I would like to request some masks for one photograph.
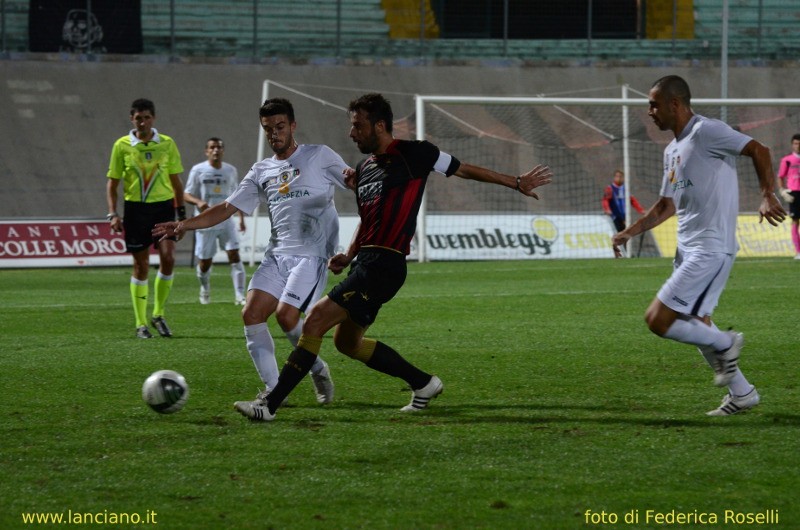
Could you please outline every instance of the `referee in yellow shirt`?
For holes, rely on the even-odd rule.
[[[173,336],[164,318],[164,308],[173,283],[176,238],[161,239],[151,237],[151,232],[155,223],[185,219],[184,191],[180,176],[183,171],[179,150],[172,138],[159,132],[153,127],[156,115],[154,103],[146,99],[137,99],[131,104],[130,117],[133,129],[113,144],[109,165],[107,187],[108,218],[112,231],[124,233],[127,251],[133,256],[133,271],[130,286],[138,338],[153,338],[147,326],[147,304],[149,296],[148,276],[149,270],[149,249],[152,244],[159,252],[159,271],[154,283],[155,300],[150,323],[163,338]],[[117,211],[119,181],[124,182],[124,203],[122,216]]]

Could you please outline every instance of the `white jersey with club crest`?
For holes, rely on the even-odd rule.
[[[736,160],[745,146],[752,138],[733,129],[723,122],[694,114],[679,136],[669,144],[664,151],[664,173],[660,196],[673,198],[678,218],[678,248],[684,251],[695,250],[735,254],[738,249],[736,238],[736,228],[739,202]]]
[[[266,204],[271,226],[271,235],[266,254],[277,254],[315,256],[327,259],[332,256],[338,243],[339,222],[334,203],[334,185],[346,189],[343,171],[347,166],[341,157],[327,146],[301,144],[287,160],[279,160],[274,157],[265,159],[255,164],[244,178],[237,189],[227,198],[227,202],[249,215],[260,204]]]

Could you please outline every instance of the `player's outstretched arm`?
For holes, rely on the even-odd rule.
[[[226,202],[222,202],[204,211],[200,214],[196,216],[183,221],[175,222],[175,221],[156,224],[152,232],[153,237],[160,237],[162,240],[169,237],[176,237],[180,238],[184,235],[186,231],[207,228],[214,226],[226,220],[240,210]]]
[[[462,163],[454,174],[461,178],[502,185],[519,191],[525,195],[538,199],[538,195],[533,191],[534,189],[552,182],[553,174],[548,166],[538,165],[529,171],[519,176],[513,176],[500,173],[481,167]]]
[[[624,230],[614,235],[612,239],[613,249],[616,257],[622,257],[622,253],[621,249],[630,239],[659,225],[676,213],[676,209],[672,198],[662,196],[650,208],[643,216]]]

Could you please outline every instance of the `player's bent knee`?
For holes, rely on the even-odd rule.
[[[659,314],[651,314],[649,313],[645,315],[645,321],[650,331],[658,336],[662,337],[666,334],[670,324],[666,322],[663,318],[659,318]]]
[[[297,325],[300,319],[300,311],[292,306],[280,304],[275,313],[276,319],[282,330],[287,331],[293,330]]]
[[[252,307],[249,303],[246,303],[241,312],[242,318],[245,325],[252,325],[259,324],[265,322],[268,318],[270,314],[266,314],[262,311]]]

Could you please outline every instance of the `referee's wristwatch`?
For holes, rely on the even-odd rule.
[[[120,216],[115,212],[114,212],[106,215],[106,219],[109,221],[113,221],[114,218],[118,218]]]

